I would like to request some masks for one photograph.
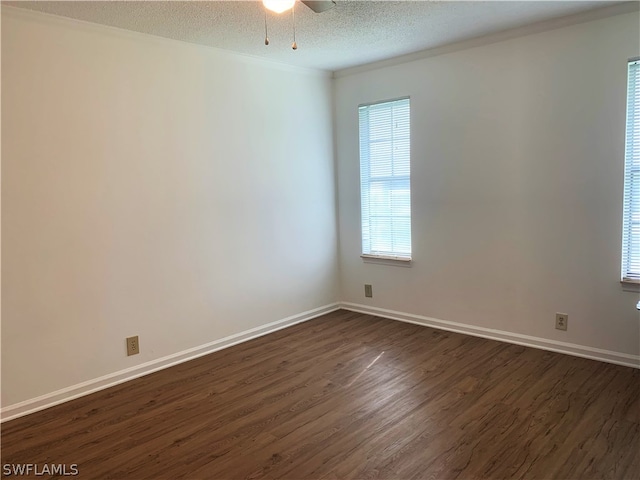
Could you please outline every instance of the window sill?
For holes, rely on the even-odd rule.
[[[640,280],[630,279],[624,279],[620,281],[620,283],[623,291],[636,292],[640,292]]]
[[[389,256],[384,256],[374,255],[362,254],[361,257],[364,263],[371,263],[376,264],[397,266],[406,267],[411,267],[412,258]]]

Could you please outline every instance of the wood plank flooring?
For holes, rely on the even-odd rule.
[[[76,464],[82,479],[456,479],[550,479],[640,479],[640,374],[639,370],[427,328],[345,311],[339,311],[257,339],[1,425],[2,464]]]

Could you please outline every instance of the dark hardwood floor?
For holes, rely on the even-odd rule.
[[[6,464],[76,464],[81,479],[273,479],[280,478],[299,479],[379,478],[394,479],[515,478],[542,479],[640,478],[640,374],[639,370],[427,328],[345,311],[339,311],[269,335],[1,425],[3,478]]]

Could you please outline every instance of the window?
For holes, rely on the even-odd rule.
[[[640,59],[635,59],[628,62],[628,79],[626,133],[624,193],[623,240],[622,265],[622,281],[640,282]]]
[[[387,258],[407,261],[411,259],[411,213],[410,190],[410,102],[409,97],[397,100],[359,106],[361,194],[362,246],[363,256]]]

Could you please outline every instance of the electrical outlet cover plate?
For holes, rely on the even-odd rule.
[[[372,285],[368,284],[365,284],[365,297],[369,297],[370,299],[373,295],[372,294]]]
[[[556,329],[566,331],[568,326],[568,314],[560,313],[556,313]]]
[[[139,354],[139,341],[138,336],[133,336],[135,337],[129,337],[126,339],[127,351],[127,355],[129,356]]]

